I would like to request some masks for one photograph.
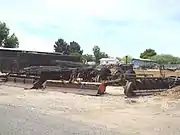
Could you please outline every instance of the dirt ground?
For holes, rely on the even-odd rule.
[[[122,133],[131,135],[135,134],[136,135],[180,135],[180,102],[179,98],[175,98],[172,96],[160,95],[156,96],[142,97],[132,99],[128,99],[124,97],[122,88],[108,87],[107,92],[109,93],[102,96],[86,96],[67,93],[68,94],[58,92],[50,91],[47,89],[43,91],[25,90],[22,88],[6,86],[0,85],[0,104],[5,104],[13,106],[22,106],[30,108],[35,109],[40,113],[51,115],[62,116],[69,119],[91,125],[105,126],[109,129],[116,131],[120,131]]]

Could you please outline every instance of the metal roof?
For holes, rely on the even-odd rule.
[[[132,60],[136,60],[143,61],[156,62],[154,60],[148,59],[137,58],[133,58]]]
[[[48,54],[55,54],[64,55],[62,53],[54,52],[50,52],[38,51],[24,50],[22,50],[18,48],[4,48],[0,47],[0,50],[9,51],[17,51],[24,52],[35,53],[39,53],[43,54],[41,53]]]

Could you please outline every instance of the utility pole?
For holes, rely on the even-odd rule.
[[[126,59],[125,60],[126,66],[128,63],[128,56],[125,56]]]
[[[127,66],[128,60],[127,62],[128,56],[126,54],[125,59],[126,67],[125,65],[126,69],[127,72]]]

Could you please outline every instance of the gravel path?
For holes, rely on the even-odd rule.
[[[176,135],[180,135],[180,100],[166,97],[143,97],[131,99],[126,99],[122,93],[122,89],[109,87],[107,90],[108,94],[100,97],[94,96],[87,96],[71,94],[66,94],[58,92],[48,91],[36,91],[24,90],[21,88],[10,87],[4,86],[0,86],[0,115],[1,123],[0,128],[1,134],[11,135],[10,130],[15,134],[21,135],[22,134],[59,134],[76,134],[81,133],[82,135],[87,134],[108,134],[139,135]]]

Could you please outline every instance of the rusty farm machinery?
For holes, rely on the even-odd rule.
[[[35,70],[28,72],[24,72],[13,73],[9,73],[5,75],[2,75],[1,78],[5,83],[10,84],[16,86],[22,86],[27,88],[25,89],[43,89],[47,88],[49,89],[67,93],[67,92],[80,94],[91,95],[99,95],[104,94],[105,90],[104,84],[99,82],[95,82],[79,81],[75,77],[79,76],[79,72],[75,72],[77,71],[77,68],[61,68],[54,70],[53,71],[52,67],[49,68],[48,66],[48,70],[45,69],[44,71],[41,69],[46,68],[42,66],[38,68],[41,70],[41,71],[37,73]],[[26,87],[29,86],[28,88]]]
[[[25,51],[16,50],[0,49],[0,66],[1,72],[6,74],[1,76],[3,82],[16,85],[25,87],[29,86],[29,89],[42,89],[46,88],[53,89],[64,92],[69,92],[82,94],[95,95],[101,95],[105,93],[107,86],[112,86],[116,85],[124,88],[124,94],[128,97],[136,96],[141,95],[148,95],[156,92],[165,91],[174,87],[180,85],[180,77],[174,76],[166,76],[162,74],[162,68],[160,68],[161,76],[157,77],[147,74],[138,74],[133,70],[133,66],[130,64],[122,64],[119,66],[117,66],[115,71],[112,73],[108,67],[98,66],[94,67],[92,66],[86,65],[81,62],[79,57],[64,55],[60,54]]]
[[[18,84],[34,84],[30,89],[37,89],[52,88],[58,91],[64,92],[68,92],[80,94],[93,95],[101,95],[105,93],[107,86],[120,86],[124,88],[124,94],[128,97],[147,95],[152,94],[156,92],[162,92],[177,86],[180,85],[180,77],[174,76],[166,76],[162,74],[162,70],[160,68],[161,76],[155,77],[151,74],[136,74],[131,66],[123,65],[127,68],[120,67],[115,73],[108,76],[107,70],[102,69],[98,72],[92,67],[85,68],[83,67],[78,69],[76,68],[64,68],[56,69],[52,70],[52,67],[45,67],[49,69],[42,72],[43,66],[38,68],[42,70],[39,74],[33,75],[29,72],[25,72],[13,74],[12,73],[2,76],[3,80],[6,82],[12,82]],[[90,80],[87,79],[87,76],[90,76]],[[80,76],[81,80],[78,80]],[[104,79],[98,79],[102,77]],[[106,74],[107,76],[102,76]],[[91,78],[94,77],[94,80]]]

